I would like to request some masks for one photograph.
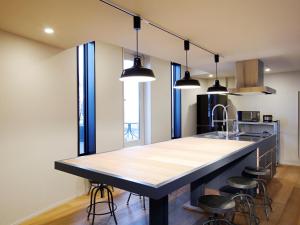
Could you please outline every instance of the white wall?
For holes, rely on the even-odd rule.
[[[122,48],[112,45],[96,41],[95,57],[96,75],[96,145],[97,153],[119,149],[123,147],[123,125],[124,121],[123,110],[123,86],[119,79],[122,71],[123,63]]]
[[[85,190],[85,183],[83,179],[54,170],[54,161],[77,156],[77,81],[76,48],[65,50],[55,48],[17,36],[0,31],[0,141],[1,145],[0,170],[1,185],[0,200],[0,225],[6,225],[18,222],[76,196],[82,194]],[[122,48],[96,41],[96,145],[98,153],[123,148],[123,87],[119,79],[122,68]],[[151,139],[152,143],[171,139],[171,86],[170,62],[156,58],[150,57],[151,66],[158,79],[150,85],[151,101]],[[206,91],[205,81],[201,81],[203,89],[194,91],[182,91],[182,122],[183,136],[188,136],[196,133],[196,95]]]
[[[151,67],[156,77],[155,81],[151,82],[151,143],[154,143],[169,140],[171,139],[171,69],[170,71],[171,66],[169,61],[162,60],[154,57],[150,57],[150,61]]]
[[[243,96],[240,97],[236,96],[229,96],[232,102],[237,110],[256,110],[261,111],[261,115],[266,114],[272,114],[275,120],[280,120],[281,128],[281,147],[280,162],[286,164],[293,164],[300,165],[300,160],[298,157],[298,91],[300,91],[300,72],[292,72],[288,73],[284,73],[265,75],[265,85],[273,88],[277,90],[277,93],[273,95],[265,95]]]
[[[76,49],[74,48],[65,51],[0,31],[0,141],[1,145],[0,170],[1,187],[0,196],[0,225],[12,224],[40,211],[80,194],[84,192],[84,183],[82,179],[54,170],[54,161],[77,156],[77,117],[76,110],[77,106],[76,99]]]
[[[151,134],[151,143],[163,141],[171,139],[171,62],[162,60],[154,57],[150,57],[150,60],[147,62],[153,70],[157,79],[148,86],[146,84],[146,92],[151,95],[150,99],[151,107],[147,106],[146,108],[151,108],[150,116],[151,120],[151,129],[147,129]],[[196,134],[197,112],[197,107],[196,103],[198,94],[205,94],[207,90],[207,79],[200,79],[201,88],[193,90],[182,90],[181,101],[182,138]],[[182,67],[181,70],[183,76],[185,71],[185,67]],[[147,145],[150,143],[146,141]]]

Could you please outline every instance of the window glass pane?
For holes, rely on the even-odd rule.
[[[86,133],[85,144],[85,154],[92,154],[96,153],[96,140],[95,131],[96,127],[95,116],[95,42],[91,42],[86,44],[85,43],[86,51],[86,62],[85,64],[87,68],[86,70],[85,79],[85,103],[86,113],[85,117],[86,123],[85,128],[86,130],[85,135]]]
[[[79,46],[78,47],[78,90],[79,112],[79,155],[84,154],[84,138],[85,140],[84,134],[85,136],[84,127],[85,124],[84,119],[85,118],[84,111],[85,113],[84,104],[84,47],[85,46],[81,45]]]
[[[139,96],[139,84],[138,82],[130,81],[125,81],[124,84],[124,138],[125,142],[127,142],[136,141],[140,139],[140,119],[139,115],[140,111]],[[124,70],[133,66],[133,61],[131,60],[124,60]]]
[[[180,79],[181,73],[181,65],[174,63],[172,63],[171,66],[171,76],[172,88],[171,92],[172,104],[172,114],[171,112],[172,120],[172,134],[171,134],[173,139],[176,138],[180,138],[181,136],[181,91],[177,89],[174,88],[175,82]]]

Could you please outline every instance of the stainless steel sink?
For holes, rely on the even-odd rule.
[[[237,133],[236,136],[239,137],[258,137],[263,138],[268,137],[272,134],[268,133],[251,133],[239,132],[241,133]]]
[[[228,135],[228,139],[231,140],[244,140],[253,139],[264,138],[270,136],[270,134],[258,134],[241,132],[237,133],[238,132],[229,132]],[[212,132],[204,134],[198,135],[201,137],[215,139],[227,139],[226,134],[226,132],[222,131],[214,131],[216,132]]]
[[[226,132],[224,131],[214,131],[216,132],[212,132],[205,134],[201,135],[201,136],[206,138],[221,139],[226,139]],[[237,133],[233,132],[229,132],[228,134],[228,138],[233,137],[235,137]]]

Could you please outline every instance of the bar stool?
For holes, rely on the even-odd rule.
[[[218,195],[203,195],[205,196],[201,196],[198,200],[198,204],[201,209],[205,212],[210,214],[213,215],[208,218],[210,219],[206,221],[202,224],[205,225],[216,224],[220,224],[220,222],[222,222],[228,225],[233,225],[232,221],[234,218],[235,201],[232,198],[224,196]],[[231,215],[230,219],[225,218],[229,215]]]
[[[97,186],[93,186],[90,192],[91,194],[90,199],[90,203],[88,207],[87,206],[88,219],[89,221],[90,215],[94,216],[92,218],[92,225],[94,224],[95,216],[98,215],[105,215],[109,214],[112,216],[113,216],[115,224],[117,225],[117,220],[115,214],[116,208],[117,210],[117,206],[114,202],[112,192],[107,185],[99,183],[98,184]],[[107,204],[109,209],[109,211],[108,212],[100,213],[96,213],[96,206],[99,204]],[[101,195],[101,199],[104,195],[106,190],[107,194],[107,201],[96,201],[97,194],[100,193]]]
[[[232,199],[234,199],[236,204],[236,211],[248,214],[248,219],[249,225],[258,225],[259,223],[259,219],[256,215],[255,206],[255,202],[254,197],[250,195],[250,190],[256,189],[258,186],[258,184],[256,180],[250,178],[239,176],[235,177],[231,177],[227,179],[227,182],[229,186],[236,189],[238,191],[233,195]]]
[[[88,195],[89,195],[93,187],[96,187],[100,185],[100,183],[96,181],[90,180],[89,181],[90,187],[89,188]],[[105,197],[104,196],[104,193],[103,192],[99,193],[101,194],[101,198]],[[112,186],[108,186],[111,187],[111,190],[114,191],[114,187]]]
[[[141,195],[130,192],[130,193],[127,200],[127,205],[129,205],[129,201],[130,201],[132,195],[137,196],[139,196],[140,200],[141,198],[143,202],[143,209],[146,210],[145,201],[145,196],[141,196]]]
[[[270,175],[270,170],[265,168],[259,167],[258,168],[252,167],[245,167],[244,171],[243,171],[246,176],[249,176],[256,180],[258,184],[258,190],[260,195],[261,192],[263,199],[263,204],[261,205],[256,205],[264,207],[264,210],[267,220],[269,220],[269,212],[272,211],[272,205],[271,207],[272,200],[269,196],[266,183],[266,177]]]

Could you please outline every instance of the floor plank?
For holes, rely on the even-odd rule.
[[[299,220],[300,211],[300,207],[299,203],[300,199],[300,189],[298,188],[294,188],[293,191],[289,197],[289,199],[283,212],[278,223],[278,225],[297,224]]]

